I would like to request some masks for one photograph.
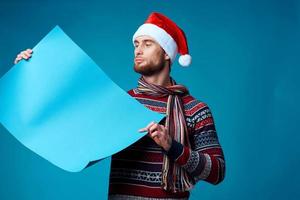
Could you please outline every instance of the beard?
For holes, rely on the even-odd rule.
[[[148,64],[144,65],[134,64],[134,71],[144,76],[151,76],[156,74],[162,71],[165,65],[165,63],[161,61],[162,62],[160,62],[156,64]]]

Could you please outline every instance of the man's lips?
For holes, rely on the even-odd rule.
[[[143,61],[143,58],[137,57],[136,59],[135,57],[135,62],[139,63]]]

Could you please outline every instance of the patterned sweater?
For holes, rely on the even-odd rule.
[[[190,95],[186,95],[181,98],[184,105],[184,111],[190,138],[191,149],[173,140],[170,150],[166,152],[149,137],[145,136],[138,141],[122,151],[112,156],[110,178],[109,195],[129,195],[142,197],[159,198],[185,198],[189,197],[189,192],[171,193],[161,189],[163,154],[165,154],[177,164],[186,170],[195,183],[200,180],[203,180],[213,184],[218,184],[224,179],[225,171],[225,162],[222,149],[219,143],[211,111],[205,103],[200,101]],[[164,113],[166,112],[167,101],[168,97],[154,97],[139,93],[136,89],[128,90],[129,94],[145,106],[155,112]]]

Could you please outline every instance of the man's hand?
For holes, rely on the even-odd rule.
[[[14,61],[14,64],[17,64],[20,60],[24,59],[29,60],[27,59],[31,58],[33,51],[31,49],[27,49],[27,50],[20,52],[17,56]]]
[[[170,148],[172,143],[172,139],[168,132],[168,131],[164,126],[154,122],[149,123],[146,127],[139,130],[139,132],[146,132],[147,130],[149,137],[150,137],[160,146],[166,151],[168,151]]]

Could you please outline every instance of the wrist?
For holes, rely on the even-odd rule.
[[[163,148],[167,153],[170,149],[172,145],[172,140],[169,136],[169,138],[166,143],[166,144]]]
[[[171,139],[171,143],[169,149],[167,150],[165,150],[165,148],[163,152],[172,160],[176,160],[182,153],[184,149],[184,148],[182,144],[178,142],[173,139]]]

